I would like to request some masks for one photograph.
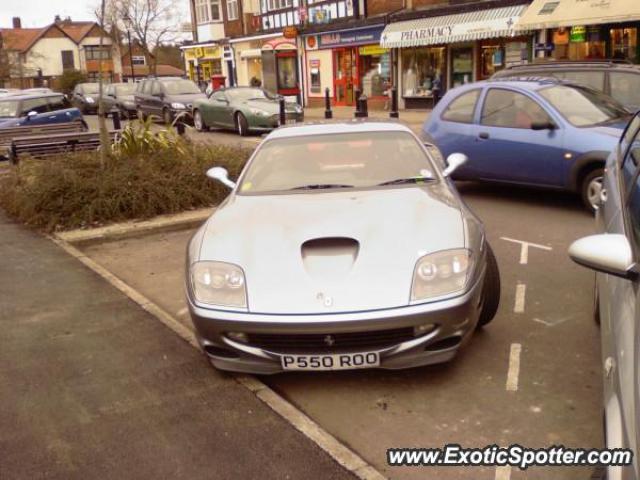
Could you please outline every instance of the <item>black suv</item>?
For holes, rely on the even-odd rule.
[[[185,112],[191,115],[193,101],[199,98],[207,98],[193,81],[177,77],[165,77],[163,78],[149,78],[140,82],[135,92],[134,97],[138,118],[145,120],[149,116],[161,118],[167,124],[172,123],[177,114]]]
[[[553,77],[586,85],[610,95],[621,103],[628,109],[633,112],[640,110],[640,66],[616,61],[598,61],[589,60],[585,61],[548,61],[544,63],[536,63],[509,67],[496,73],[492,78],[519,77]]]

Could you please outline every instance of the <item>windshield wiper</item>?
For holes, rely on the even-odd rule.
[[[289,190],[309,190],[321,189],[344,188],[353,188],[353,185],[339,184],[308,184],[310,185],[305,185],[292,188]]]
[[[377,186],[399,185],[404,184],[412,183],[431,182],[435,181],[435,178],[431,177],[424,177],[421,176],[417,177],[412,177],[402,178],[386,181],[378,184]]]

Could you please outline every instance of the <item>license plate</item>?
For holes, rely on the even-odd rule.
[[[323,355],[281,355],[281,365],[284,370],[314,370],[318,371],[327,370],[344,370],[375,367],[380,365],[379,352],[363,352],[361,353],[327,354]]]

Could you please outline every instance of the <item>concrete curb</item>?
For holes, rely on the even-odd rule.
[[[138,221],[131,221],[90,229],[79,229],[56,233],[56,238],[75,245],[85,245],[93,243],[128,238],[132,238],[152,233],[190,228],[198,226],[204,222],[212,213],[216,207],[212,207],[175,214],[163,215],[148,220]]]
[[[259,399],[324,451],[340,465],[361,480],[383,480],[387,478],[363,459],[316,423],[303,412],[255,377],[246,375],[237,374],[233,376],[237,382],[249,390]],[[83,253],[61,235],[48,237],[70,255],[78,260],[132,300],[191,345],[199,350],[199,346],[193,332],[156,304]],[[83,243],[115,238],[103,232],[93,236],[89,235],[89,231],[83,231],[87,235],[64,235],[68,238],[76,238],[78,242]],[[138,227],[129,225],[129,229],[122,227],[114,230],[116,235],[126,234],[134,231],[138,234],[157,232],[151,226],[142,230]],[[156,222],[160,230],[169,225],[173,227],[185,224],[180,222]],[[145,223],[152,224],[154,220]],[[207,209],[208,215],[212,212]]]

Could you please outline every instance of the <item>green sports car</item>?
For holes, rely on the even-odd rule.
[[[243,136],[253,132],[265,132],[273,130],[279,126],[279,98],[260,88],[248,87],[233,87],[214,91],[208,98],[194,101],[193,110],[194,125],[198,131],[206,131],[211,127],[217,127],[233,129]],[[301,122],[304,118],[302,107],[296,103],[287,103],[285,106],[287,123]]]

